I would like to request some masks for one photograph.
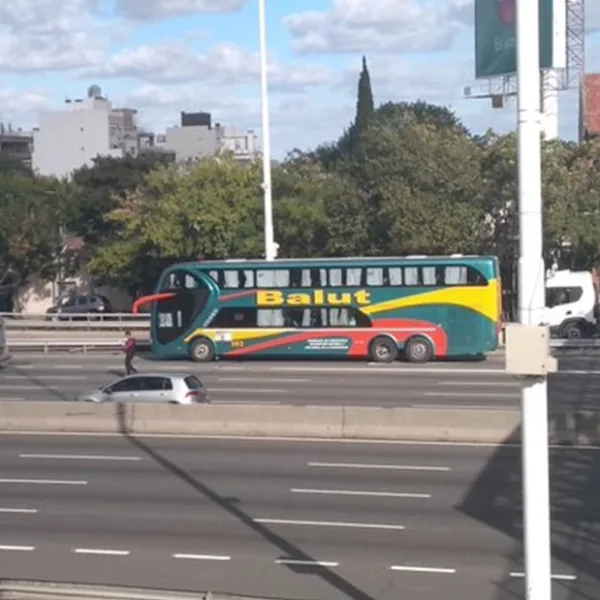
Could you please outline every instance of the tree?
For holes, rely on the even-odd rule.
[[[366,57],[363,55],[362,64],[362,70],[360,74],[358,87],[356,113],[354,123],[354,129],[353,133],[356,141],[368,128],[375,111],[373,94],[371,84],[370,74],[368,69]]]
[[[118,205],[119,200],[142,183],[146,175],[154,169],[164,164],[166,160],[162,155],[158,154],[144,154],[134,157],[117,158],[106,156],[98,156],[91,167],[86,166],[74,172],[73,179],[77,192],[72,195],[70,207],[65,208],[67,220],[65,224],[70,231],[82,237],[89,246],[99,246],[113,235],[114,224],[106,221],[103,217]]]
[[[216,158],[201,161],[188,172],[175,165],[160,168],[148,173],[139,187],[120,198],[117,207],[106,216],[106,225],[113,228],[114,237],[97,252],[88,265],[90,272],[107,280],[123,283],[135,288],[145,290],[151,289],[163,268],[169,263],[186,260],[231,258],[256,255],[262,251],[262,240],[256,225],[261,209],[260,177],[258,165],[244,166],[237,163],[231,158]]]
[[[57,269],[56,258],[60,250],[61,243],[58,217],[59,211],[57,200],[44,180],[36,179],[17,171],[0,174],[0,243],[0,287],[4,286],[4,291],[13,291],[32,275],[40,275],[44,277],[52,277]]]

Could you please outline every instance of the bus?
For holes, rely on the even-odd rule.
[[[134,303],[133,312],[137,314],[144,305],[150,305],[150,337],[153,354],[166,358],[188,358],[196,362],[207,362],[222,358],[264,357],[361,358],[376,362],[392,362],[402,356],[409,361],[422,363],[441,358],[481,355],[496,350],[502,326],[501,290],[497,257],[452,255],[447,257],[352,258],[202,261],[173,264],[163,271],[153,294],[140,298]]]

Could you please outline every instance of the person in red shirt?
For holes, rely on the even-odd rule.
[[[132,364],[136,351],[136,341],[129,330],[125,332],[125,339],[122,345],[122,349],[124,353],[125,357],[125,369],[126,375],[134,374],[138,372],[136,368]]]

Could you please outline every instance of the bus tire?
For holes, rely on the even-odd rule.
[[[371,341],[369,349],[369,357],[371,361],[379,363],[392,363],[397,359],[398,353],[397,344],[391,339],[387,337],[378,337]]]
[[[214,360],[216,353],[212,341],[205,337],[201,337],[194,340],[193,341],[190,346],[190,357],[193,362],[210,362]]]
[[[408,361],[414,363],[426,363],[431,361],[434,356],[434,349],[430,340],[422,336],[415,336],[406,343],[404,352]]]

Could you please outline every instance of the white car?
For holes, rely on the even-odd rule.
[[[207,391],[201,380],[197,377],[188,373],[157,373],[136,374],[124,377],[106,386],[80,394],[76,397],[77,401],[100,403],[107,402],[121,403],[126,402],[155,402],[185,405],[190,405],[209,402]]]

